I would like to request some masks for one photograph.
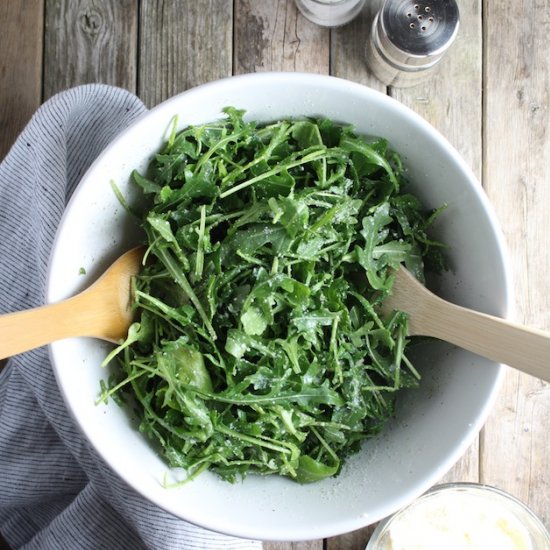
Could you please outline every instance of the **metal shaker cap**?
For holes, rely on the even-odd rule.
[[[407,71],[417,71],[429,68],[437,63],[455,39],[459,25],[459,10],[455,0],[386,0],[375,22],[375,46],[379,54],[389,64],[398,70]]]

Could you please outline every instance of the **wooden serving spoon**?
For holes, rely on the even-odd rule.
[[[383,311],[400,310],[409,314],[409,334],[434,337],[451,343],[482,356],[550,382],[550,333],[522,326],[503,319],[455,305],[440,298],[428,290],[410,273],[402,266],[397,272],[392,294],[383,304]]]
[[[86,290],[66,300],[37,308],[0,316],[0,360],[64,338],[83,336],[94,337],[116,343],[126,337],[128,329],[133,319],[131,288],[131,278],[139,272],[145,251],[145,247],[137,247],[127,252],[120,257],[105,271],[101,277]]]
[[[384,303],[384,311],[401,310],[409,314],[409,335],[431,336],[451,343],[497,362],[503,363],[544,380],[550,381],[550,369],[545,365],[550,356],[550,333],[525,327],[493,316],[464,308],[448,302],[431,293],[402,266],[397,272],[392,294]],[[145,247],[137,247],[124,254],[89,288],[67,300],[33,309],[0,316],[0,360],[64,338],[80,336],[94,337],[116,343],[125,337],[133,318],[131,288],[131,278],[140,271]]]

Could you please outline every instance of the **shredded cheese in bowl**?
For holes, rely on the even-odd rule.
[[[538,518],[520,502],[509,495],[491,487],[466,483],[459,483],[436,487],[413,503],[379,525],[367,547],[368,550],[474,550],[500,549],[498,550],[541,550],[550,548],[550,536]]]

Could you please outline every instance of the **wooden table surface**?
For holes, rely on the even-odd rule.
[[[0,0],[0,159],[4,155],[38,106],[58,91],[83,83],[102,82],[119,86],[136,93],[148,107],[195,85],[234,74],[261,71],[304,71],[336,75],[385,91],[423,116],[444,134],[473,168],[489,197],[502,224],[511,257],[517,321],[550,331],[550,285],[547,274],[550,260],[550,112],[550,0],[536,2],[459,0],[461,15],[460,34],[435,75],[422,85],[408,89],[387,89],[370,74],[364,63],[364,47],[370,22],[380,3],[370,0],[358,18],[342,28],[330,30],[313,25],[298,12],[292,0]],[[466,480],[487,483],[508,491],[530,506],[548,527],[550,523],[550,470],[549,465],[550,385],[519,372],[508,372],[498,400],[478,439],[443,480]],[[373,527],[323,541],[264,544],[269,550],[361,549],[368,539]]]

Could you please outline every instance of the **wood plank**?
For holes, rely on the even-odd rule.
[[[317,540],[315,541],[285,542],[264,542],[262,546],[263,546],[263,550],[323,550],[323,540]]]
[[[549,105],[550,61],[547,54],[550,31],[550,0],[532,3],[527,17],[521,4],[509,0],[504,3],[485,2],[486,75],[484,85],[486,91],[484,179],[487,191],[502,224],[511,259],[514,283],[516,320],[550,331],[550,285],[547,274],[550,256],[547,244],[550,234],[550,217],[546,211],[550,202],[550,159]],[[510,492],[528,505],[550,526],[550,471],[548,464],[550,409],[550,385],[530,376],[510,371],[506,376],[499,400],[489,419],[481,438],[481,480]],[[500,38],[506,34],[505,48]]]
[[[45,27],[44,82],[44,99],[48,98],[59,91],[76,85],[88,83],[104,83],[122,87],[134,92],[136,87],[137,35],[137,25],[138,3],[134,0],[83,0],[76,2],[69,0],[46,0]]]
[[[268,2],[261,0],[235,0],[234,74],[239,74],[264,71],[293,71],[329,74],[329,30],[315,25],[306,19],[297,9],[293,0],[275,0]]]
[[[390,88],[390,95],[407,105],[426,119],[445,136],[458,151],[481,181],[482,133],[482,20],[481,0],[469,0],[460,3],[460,14],[461,22],[458,36],[436,70],[426,81],[412,88]],[[461,459],[443,478],[440,482],[459,481],[478,481],[479,473],[479,437]]]
[[[482,109],[482,73],[481,0],[468,0],[460,3],[460,11],[461,23],[458,36],[440,63],[437,71],[424,82],[412,88],[391,88],[390,95],[407,105],[426,119],[450,141],[474,171],[478,178],[481,178],[481,167],[482,145],[481,139]]]
[[[482,114],[481,91],[482,59],[481,32],[481,8],[479,0],[471,0],[461,5],[461,17],[464,24],[459,37],[436,74],[420,86],[407,89],[390,89],[390,95],[412,108],[442,132],[454,144],[477,174],[481,175],[481,130]],[[366,66],[365,57],[365,48],[374,16],[381,7],[381,0],[374,0],[366,5],[359,17],[346,26],[332,31],[331,74],[365,84],[380,91],[386,91],[386,86],[375,78]],[[474,443],[461,459],[440,482],[463,480],[478,481],[478,439]],[[341,536],[327,540],[327,550],[354,549],[364,547],[372,532],[372,526]]]
[[[386,86],[378,80],[368,69],[365,58],[365,48],[374,17],[381,5],[381,0],[373,0],[366,3],[360,14],[348,24],[331,30],[331,75],[357,82],[382,92],[386,93]],[[355,550],[365,547],[376,525],[372,525],[340,536],[328,538],[325,545],[326,550]]]
[[[331,30],[331,75],[351,80],[385,93],[387,87],[373,75],[366,65],[365,49],[374,17],[380,8],[383,0],[369,0],[365,5],[359,15],[348,24]]]
[[[487,109],[484,120],[485,158],[483,181],[504,227],[513,260],[518,320],[550,330],[549,286],[544,276],[549,261],[544,239],[550,234],[550,217],[543,212],[549,201],[550,172],[543,160],[549,158],[548,105],[549,63],[545,55],[548,46],[550,5],[548,0],[529,4],[529,10],[509,0],[498,4],[484,2],[487,71],[484,83]],[[301,70],[328,73],[327,50],[331,42],[331,73],[384,90],[362,65],[362,50],[368,26],[367,11],[351,24],[331,32],[312,25],[295,11],[292,0],[235,0],[236,44],[232,54],[230,2],[157,2],[142,0],[141,17],[144,23],[140,47],[139,90],[149,106],[192,85],[230,74],[232,56],[235,73],[268,70]],[[546,523],[550,524],[550,497],[547,458],[549,443],[550,398],[548,385],[524,375],[509,373],[497,404],[481,436],[479,465],[476,444],[444,479],[477,479],[478,466],[483,481],[506,489],[534,508]],[[102,81],[136,90],[137,1],[48,0],[44,98],[66,87],[85,82]],[[462,27],[459,38],[446,58],[440,74],[424,86],[392,93],[431,121],[451,140],[480,177],[481,168],[480,75],[480,0],[461,2]],[[0,4],[0,67],[0,121],[4,122],[0,154],[4,154],[40,102],[40,85],[36,85],[41,65],[42,23],[37,13],[42,1],[4,0]],[[330,550],[363,548],[369,534],[368,529],[327,540],[326,547]],[[266,550],[310,550],[323,548],[321,540],[301,543],[266,543]],[[213,35],[222,37],[218,51],[206,51]],[[172,58],[155,67],[164,52]],[[463,32],[473,41],[465,45]],[[224,28],[215,28],[209,17]],[[97,20],[96,11],[107,18]],[[365,10],[375,9],[368,1]],[[203,27],[190,28],[192,22]],[[160,23],[155,20],[163,12]]]
[[[275,0],[269,3],[262,0],[235,0],[235,23],[233,73],[238,74],[265,71],[304,71],[325,74],[329,73],[329,30],[318,27],[303,17],[297,9],[293,0]],[[264,550],[323,550],[323,540],[295,542],[264,542]]]
[[[364,528],[353,531],[336,537],[332,537],[326,540],[325,549],[328,550],[360,550],[364,549],[370,538],[376,526],[377,525],[371,525]]]
[[[153,106],[173,95],[200,84],[231,75],[232,67],[232,39],[233,13],[232,0],[166,0],[162,3],[155,0],[143,0],[141,6],[140,29],[140,44],[139,95],[147,106]]]
[[[24,0],[5,0],[0,3],[0,80],[0,127],[2,131],[0,135],[0,160],[2,160],[19,134],[40,104],[42,87],[43,2],[37,1],[29,3]]]
[[[306,19],[297,9],[293,0],[278,0],[271,2],[260,0],[235,0],[234,70],[234,74],[239,74],[264,71],[299,71],[329,74],[329,30],[316,26]],[[264,550],[323,550],[323,540],[313,540],[298,542],[264,542]]]

